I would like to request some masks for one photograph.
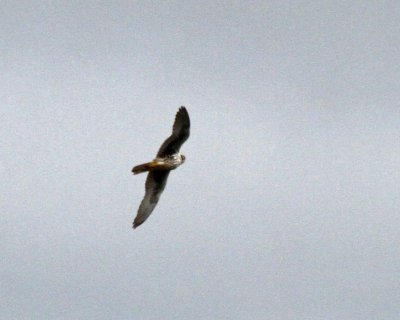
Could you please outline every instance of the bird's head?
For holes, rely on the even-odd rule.
[[[184,163],[186,158],[185,156],[181,154],[180,156],[181,156],[182,163]]]

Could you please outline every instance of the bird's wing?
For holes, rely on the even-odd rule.
[[[153,171],[148,174],[145,185],[145,195],[139,207],[137,215],[133,223],[133,228],[135,228],[142,224],[150,215],[154,209],[158,202],[159,198],[163,191],[166,185],[168,176],[170,171],[168,170],[163,171]]]
[[[160,148],[158,152],[157,157],[166,157],[164,156],[177,153],[184,142],[189,138],[190,132],[190,120],[189,115],[185,107],[183,106],[179,108],[179,109],[176,115],[171,136],[164,141]]]

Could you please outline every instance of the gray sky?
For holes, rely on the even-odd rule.
[[[109,1],[3,1],[0,14],[0,146],[1,274],[0,319],[340,319],[397,319],[400,312],[400,170],[400,4],[396,1],[279,1]],[[130,227],[144,192],[144,175],[132,177],[131,166],[151,159],[170,132],[177,107],[186,105],[192,120],[191,136],[182,149],[188,161],[171,175],[167,187],[153,215],[134,232]]]

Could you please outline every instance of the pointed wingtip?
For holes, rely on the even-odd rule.
[[[144,221],[140,222],[137,222],[136,219],[133,223],[132,228],[135,229],[142,224],[143,224]]]
[[[181,106],[177,112],[176,114],[176,118],[180,116],[183,116],[189,118],[189,114],[188,111],[185,106]]]

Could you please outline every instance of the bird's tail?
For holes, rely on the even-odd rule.
[[[134,175],[149,171],[150,171],[156,167],[157,165],[158,164],[153,161],[151,162],[150,162],[138,165],[133,168],[132,171]]]

